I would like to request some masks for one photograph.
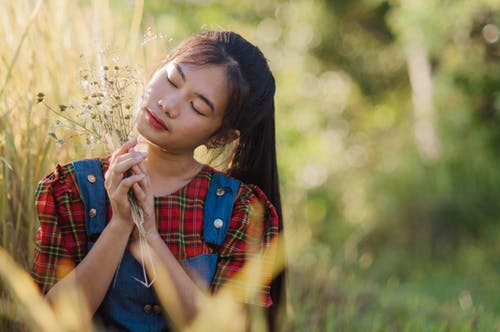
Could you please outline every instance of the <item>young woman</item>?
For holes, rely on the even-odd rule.
[[[283,272],[272,280],[270,275],[276,260],[274,247],[282,230],[281,206],[276,159],[274,113],[275,80],[261,51],[235,32],[199,32],[185,40],[169,55],[152,77],[137,116],[137,128],[147,148],[143,153],[136,149],[137,139],[126,143],[109,157],[97,158],[99,169],[93,173],[75,163],[60,166],[40,182],[37,191],[37,209],[40,223],[34,256],[33,277],[48,300],[52,300],[76,283],[85,295],[91,312],[99,323],[109,330],[168,330],[172,322],[182,327],[192,322],[199,310],[199,299],[204,293],[199,279],[203,279],[212,294],[227,286],[244,303],[256,304],[267,308],[269,327],[273,329],[278,306],[283,300]],[[200,164],[194,157],[194,150],[202,144],[213,150],[233,146],[224,179],[232,184],[213,189],[214,179],[221,173],[208,165]],[[246,286],[234,280],[248,260],[267,249],[258,294],[244,296]],[[144,213],[145,238],[153,261],[142,260],[128,197],[129,191],[133,191]],[[146,264],[151,278],[153,268],[170,281],[175,296],[156,297],[165,290],[148,288],[139,282],[141,263]],[[229,197],[228,220],[207,217],[221,212],[212,202],[220,197]],[[98,202],[88,202],[88,197],[99,191],[106,193]],[[208,241],[208,231],[223,235],[219,242]],[[99,229],[99,215],[104,221]],[[193,262],[194,270],[187,267]]]

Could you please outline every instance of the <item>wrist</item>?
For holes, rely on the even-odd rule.
[[[120,233],[129,237],[132,232],[134,227],[134,223],[130,221],[120,220],[120,218],[113,216],[110,220],[107,226],[109,229],[116,233]]]
[[[152,229],[146,231],[145,233],[147,242],[150,243],[150,244],[159,239],[163,241],[157,229],[156,228],[152,228]]]

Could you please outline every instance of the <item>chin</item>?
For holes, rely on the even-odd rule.
[[[153,146],[160,149],[164,150],[165,149],[161,144],[157,143],[158,140],[150,134],[150,132],[146,130],[140,130],[143,129],[139,126],[138,125],[137,130],[141,138],[140,140],[141,142],[142,143],[149,146]]]
[[[154,143],[154,138],[149,135],[148,136],[148,132],[144,130],[141,130],[138,126],[137,130],[140,136],[142,141],[150,144],[154,144],[156,145],[158,144]]]

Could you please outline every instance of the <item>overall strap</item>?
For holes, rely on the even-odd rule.
[[[97,159],[87,159],[83,160],[75,161],[71,164],[73,164],[81,197],[85,206],[85,213],[87,240],[87,252],[90,250],[96,241],[99,235],[104,230],[106,219],[106,192],[104,186],[104,179],[100,161]]]
[[[234,202],[240,185],[239,181],[231,178],[221,173],[215,172],[213,174],[207,194],[204,207],[203,233],[205,242],[220,246],[225,238],[230,223]]]

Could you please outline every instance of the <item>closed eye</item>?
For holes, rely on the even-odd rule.
[[[171,85],[176,88],[177,88],[177,86],[167,75],[167,80],[169,83]]]
[[[206,116],[205,114],[200,111],[195,107],[193,102],[191,100],[190,104],[192,109],[197,113],[202,116]]]

